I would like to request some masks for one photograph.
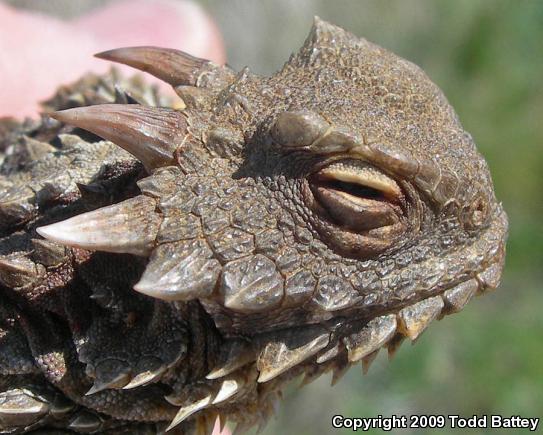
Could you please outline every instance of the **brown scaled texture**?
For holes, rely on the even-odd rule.
[[[130,80],[115,88],[114,77],[86,78],[49,101],[54,108],[65,109],[84,97],[84,106],[61,111],[34,125],[10,125],[8,140],[17,146],[17,157],[6,156],[1,166],[0,312],[0,429],[23,433],[38,428],[94,432],[200,433],[209,431],[217,417],[237,423],[240,430],[267,422],[288,380],[305,373],[304,384],[330,370],[336,382],[350,365],[361,361],[366,372],[381,347],[393,354],[403,339],[416,340],[434,319],[461,310],[473,296],[497,287],[504,260],[507,218],[495,197],[487,165],[440,90],[416,66],[375,45],[317,18],[303,47],[272,77],[259,77],[246,69],[239,72],[173,50],[149,47],[124,48],[100,54],[102,58],[128,64],[168,81],[184,101],[183,109],[166,108],[167,103]]]

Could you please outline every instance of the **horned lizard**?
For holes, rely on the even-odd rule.
[[[136,79],[89,76],[59,91],[46,105],[57,111],[39,121],[2,122],[2,163],[0,175],[0,426],[2,433],[200,433],[208,431],[217,417],[237,423],[239,431],[266,422],[288,381],[303,374],[307,382],[330,370],[335,380],[350,366],[361,361],[365,370],[382,347],[393,353],[404,338],[415,340],[433,320],[462,309],[472,297],[497,287],[504,260],[507,217],[495,197],[487,165],[440,90],[418,67],[371,43],[317,18],[303,47],[272,77],[259,77],[247,69],[237,72],[176,50],[151,47],[124,48],[101,53],[98,57],[130,65],[170,83],[185,105],[172,109],[159,93]]]

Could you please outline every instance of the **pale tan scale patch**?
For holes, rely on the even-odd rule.
[[[339,165],[332,165],[321,170],[320,174],[326,178],[344,182],[356,184],[372,188],[380,191],[387,195],[395,197],[401,196],[401,191],[399,186],[394,180],[372,167],[368,166],[355,167],[350,165],[337,164]]]

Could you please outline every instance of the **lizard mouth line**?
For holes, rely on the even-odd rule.
[[[328,320],[307,326],[299,331],[306,339],[292,341],[293,334],[291,328],[266,332],[254,338],[256,345],[251,357],[238,363],[225,361],[209,373],[207,379],[216,379],[232,373],[246,364],[255,364],[259,373],[257,382],[264,383],[278,377],[282,378],[277,382],[285,382],[305,372],[304,384],[328,371],[333,370],[332,385],[352,365],[362,360],[364,374],[381,349],[386,347],[390,358],[394,355],[405,337],[412,341],[416,341],[432,321],[457,312],[463,309],[475,295],[480,295],[498,286],[502,264],[501,258],[476,275],[458,283],[431,293],[424,298],[411,301],[407,304],[383,311],[375,316],[351,318],[344,314]],[[279,345],[281,360],[275,360],[274,354]],[[275,364],[268,365],[270,357]]]
[[[393,356],[406,337],[414,343],[434,320],[440,320],[447,315],[453,314],[462,310],[474,296],[483,294],[496,288],[499,284],[502,264],[500,259],[475,275],[475,276],[430,294],[423,298],[383,312],[374,316],[356,319],[345,317],[335,317],[317,326],[317,333],[326,330],[328,335],[327,343],[305,361],[285,375],[289,379],[304,371],[311,378],[333,368],[332,385],[336,382],[348,367],[362,360],[364,374],[368,370],[371,363],[382,348],[387,348],[389,358]],[[289,349],[290,352],[296,353],[300,348]]]
[[[336,383],[338,372],[361,360],[365,374],[381,348],[386,347],[390,358],[394,355],[401,343],[406,338],[413,342],[422,334],[433,320],[441,320],[444,316],[461,311],[475,295],[481,295],[499,285],[502,263],[498,261],[473,277],[429,296],[395,310],[391,310],[360,323],[352,320],[339,329],[331,331],[329,344],[311,361],[319,374],[333,367],[334,372],[332,383]]]
[[[435,306],[439,319],[446,315],[461,311],[475,295],[481,295],[489,290],[495,289],[499,283],[501,271],[501,263],[497,262],[492,264],[482,271],[459,282],[443,287],[437,287],[427,292],[427,293],[395,307],[383,310],[371,316],[365,315],[358,315],[354,318],[347,316],[342,316],[347,324],[351,324],[351,326],[369,323],[377,318],[382,316],[395,315],[401,317],[404,310],[417,311],[416,307],[420,304],[427,304],[427,301],[440,298],[443,301],[438,301]]]

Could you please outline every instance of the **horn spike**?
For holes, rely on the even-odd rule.
[[[153,247],[161,219],[155,212],[156,203],[154,199],[141,195],[117,204],[81,214],[63,221],[37,228],[36,231],[43,237],[54,242],[69,246],[85,249],[119,253],[127,253],[144,256],[148,255]]]
[[[135,47],[125,47],[102,52],[95,55],[98,58],[119,63],[124,64],[148,73],[171,85],[173,87],[185,85],[197,86],[200,75],[209,70],[220,68],[208,60],[196,57],[179,50],[166,48],[147,46],[139,46]]]
[[[399,333],[398,333],[387,343],[386,348],[387,346],[387,352],[389,361],[392,361],[400,347],[405,337]]]
[[[358,361],[375,351],[385,344],[393,337],[396,332],[397,326],[397,321],[395,315],[386,315],[370,320],[366,326],[359,331],[352,334],[344,338],[343,341],[347,349],[349,362],[353,363]]]
[[[129,382],[130,375],[127,373],[120,373],[115,377],[108,381],[104,382],[96,380],[93,385],[85,394],[86,396],[92,395],[107,389],[118,389],[123,387],[121,386]]]
[[[268,343],[258,358],[257,363],[257,368],[259,372],[258,383],[262,383],[267,382],[307,359],[326,347],[329,343],[330,337],[328,333],[324,333],[305,344],[291,350],[284,342],[272,342]]]
[[[450,313],[461,311],[476,293],[479,287],[479,284],[476,279],[471,279],[445,291],[442,296],[445,304],[445,311]]]
[[[200,410],[206,407],[211,404],[211,395],[206,397],[188,406],[180,408],[178,412],[168,427],[167,427],[166,431],[170,430],[179,424],[191,415]]]
[[[182,143],[188,132],[188,125],[187,118],[180,112],[172,109],[151,107],[134,104],[104,104],[70,109],[52,113],[50,116],[60,121],[89,131],[120,146],[140,160],[149,171],[158,167],[165,166],[173,163],[173,155],[175,151]]]
[[[415,341],[434,319],[436,319],[444,307],[444,300],[439,296],[431,297],[410,306],[403,308],[398,315],[398,331],[412,341]]]
[[[125,386],[121,387],[126,390],[132,389],[143,385],[147,385],[156,381],[161,378],[161,377],[166,370],[168,368],[164,366],[154,371],[148,371],[138,374],[132,378]]]
[[[195,413],[210,406],[224,402],[239,392],[243,385],[243,383],[236,379],[228,379],[223,381],[215,395],[209,395],[195,402],[189,404],[180,408],[172,421],[165,431],[169,431]],[[166,397],[166,399],[172,403],[170,398]]]
[[[256,360],[257,356],[255,349],[248,343],[242,340],[234,340],[232,341],[227,341],[222,348],[219,355],[219,360],[216,366],[206,377],[209,380],[219,379]]]
[[[220,263],[212,258],[212,250],[201,240],[183,241],[160,246],[154,251],[145,271],[139,282],[134,286],[134,290],[152,297],[165,300],[191,300],[197,298],[210,296],[219,277],[221,269]]]
[[[343,377],[346,373],[350,367],[348,361],[344,360],[339,360],[333,368],[332,374],[331,385],[331,386],[335,386]]]

